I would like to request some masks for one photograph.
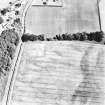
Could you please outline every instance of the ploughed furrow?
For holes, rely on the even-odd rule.
[[[9,102],[10,105],[103,105],[105,104],[104,100],[105,96],[105,89],[104,91],[105,85],[104,79],[105,75],[105,64],[104,66],[105,60],[105,48],[101,45],[90,44],[77,42],[69,42],[66,41],[62,42],[33,42],[29,42],[25,43],[23,51],[21,60],[18,68],[18,72],[15,81],[13,85],[13,90],[11,90],[11,99]]]

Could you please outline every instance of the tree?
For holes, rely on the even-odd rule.
[[[100,32],[96,32],[94,35],[94,41],[99,42],[101,42],[103,38],[103,32],[102,31]]]
[[[1,25],[4,21],[2,17],[0,15],[0,23]]]

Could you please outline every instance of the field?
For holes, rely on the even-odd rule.
[[[104,105],[104,100],[103,102],[104,94],[104,81],[105,71],[104,73],[105,67],[104,69],[105,48],[101,45],[83,43],[84,42],[62,42],[57,42],[28,42],[24,44],[24,47],[17,73],[14,84],[12,84],[13,88],[10,93],[10,95],[11,99],[9,101],[10,105],[76,105],[76,103],[85,103],[82,105],[86,105],[86,103],[90,103],[92,105]],[[88,96],[85,94],[87,94],[86,92],[92,93]],[[83,95],[85,95],[84,99]],[[87,82],[88,86],[86,84]],[[85,91],[85,93],[82,92]]]
[[[60,0],[58,1],[62,1],[63,5],[62,7],[43,6],[34,6],[30,7],[27,13],[26,18],[26,33],[31,33],[37,35],[43,34],[47,34],[49,36],[55,36],[57,34],[68,33],[85,32],[92,32],[99,31],[99,21],[97,7],[97,0]],[[41,0],[36,0],[39,1]]]

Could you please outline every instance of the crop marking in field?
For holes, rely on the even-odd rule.
[[[45,45],[41,44],[39,44],[37,45],[29,47],[31,46],[28,47],[27,45],[26,51],[27,49],[26,57],[27,55],[31,57],[31,56],[35,56],[40,57],[44,56],[45,51],[44,53]]]

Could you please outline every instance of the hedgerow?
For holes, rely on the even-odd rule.
[[[44,41],[45,40],[44,35],[40,35],[36,36],[38,35],[28,34],[23,34],[21,38],[23,42],[30,41],[38,41],[36,40]]]
[[[61,41],[65,40],[64,41],[66,40],[69,41],[75,40],[82,41],[87,41],[85,40],[90,41],[101,42],[102,41],[104,37],[104,33],[102,31],[98,31],[96,32],[92,32],[88,33],[84,32],[82,33],[68,34],[68,33],[60,35],[61,34],[57,35],[53,36],[55,37],[49,38],[51,37],[46,37],[46,35],[35,35],[31,34],[27,33],[29,34],[24,34],[21,39],[22,39],[23,42],[32,41],[58,41],[56,40]]]

